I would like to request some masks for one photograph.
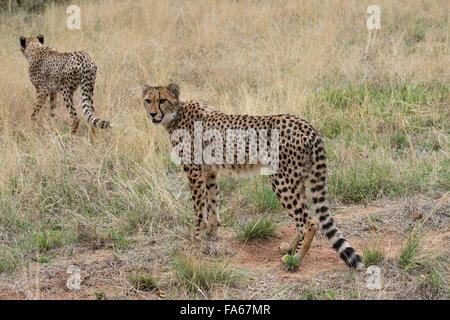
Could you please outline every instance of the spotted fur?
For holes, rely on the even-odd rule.
[[[143,103],[149,118],[156,124],[162,124],[170,134],[179,129],[186,129],[191,136],[191,141],[194,141],[194,121],[202,121],[202,131],[212,128],[219,130],[224,137],[228,128],[253,129],[267,129],[269,142],[271,130],[278,129],[279,135],[278,171],[270,175],[270,181],[274,192],[290,216],[294,219],[296,227],[296,235],[290,245],[284,245],[283,253],[293,250],[304,255],[308,250],[316,229],[311,215],[318,215],[319,227],[331,242],[333,247],[349,267],[359,268],[363,266],[361,258],[343,237],[330,214],[327,198],[326,183],[327,171],[325,151],[321,136],[308,122],[295,116],[286,114],[265,116],[229,115],[216,111],[204,104],[195,101],[183,102],[179,101],[179,87],[175,83],[166,87],[162,86],[156,87],[145,86],[143,90]],[[196,216],[196,236],[202,235],[206,231],[215,235],[220,224],[220,220],[217,210],[218,199],[217,174],[225,170],[243,172],[260,167],[260,165],[248,163],[250,148],[245,144],[246,164],[220,164],[182,164],[190,183]],[[312,213],[308,210],[306,188],[310,190],[312,205]],[[172,137],[174,147],[183,142]]]
[[[55,97],[57,92],[61,93],[67,108],[69,112],[72,123],[72,134],[77,131],[79,124],[77,113],[73,105],[73,93],[81,85],[82,105],[82,110],[87,119],[88,123],[94,128],[108,128],[112,126],[110,122],[98,119],[94,117],[93,94],[96,77],[97,67],[87,53],[81,51],[66,53],[57,52],[56,50],[44,45],[44,36],[40,36],[27,38],[23,37],[20,38],[21,50],[29,62],[29,77],[36,89],[37,97],[36,105],[31,116],[33,121],[49,96],[50,103],[50,113],[52,117],[54,116],[55,102]]]

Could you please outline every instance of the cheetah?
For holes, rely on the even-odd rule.
[[[79,125],[79,121],[76,110],[73,105],[73,95],[75,90],[81,85],[82,104],[82,110],[88,122],[91,126],[91,134],[94,134],[94,128],[109,128],[113,126],[110,122],[94,118],[93,93],[96,77],[97,67],[87,53],[79,51],[75,52],[61,53],[52,48],[44,45],[44,35],[39,35],[35,37],[26,38],[21,35],[20,39],[21,51],[27,59],[29,63],[29,77],[36,90],[37,96],[36,104],[31,116],[32,120],[35,120],[38,113],[49,96],[50,112],[51,117],[55,116],[54,110],[56,106],[55,101],[56,93],[61,93],[66,106],[70,114],[72,129],[72,134],[76,133]]]
[[[272,188],[284,208],[295,221],[296,233],[292,241],[280,245],[280,254],[293,253],[300,256],[300,262],[308,251],[317,229],[307,205],[308,201],[306,191],[307,187],[310,191],[310,197],[312,201],[312,212],[318,216],[318,224],[340,257],[351,268],[360,269],[364,266],[360,257],[344,238],[331,216],[327,200],[326,181],[327,169],[323,139],[313,126],[306,121],[295,116],[287,114],[263,116],[229,115],[216,110],[205,104],[195,101],[182,102],[179,98],[180,90],[177,84],[173,83],[167,86],[143,86],[143,104],[149,118],[155,124],[162,125],[170,135],[173,148],[177,150],[183,160],[181,164],[189,179],[195,213],[195,239],[203,238],[207,233],[215,236],[221,223],[218,213],[218,193],[217,176],[219,172],[232,172],[245,173],[269,167],[275,171],[267,171]],[[257,149],[251,146],[255,144],[254,135],[243,136],[240,144],[230,132],[237,129],[241,132],[258,131],[267,133],[262,144],[257,144]],[[200,159],[196,159],[195,148],[201,147],[206,149],[213,143],[218,147],[213,149],[214,162],[201,160],[207,153],[200,154]],[[271,150],[260,161],[250,161],[254,153]],[[206,136],[199,140],[195,135],[200,133]],[[224,144],[227,134],[232,137]],[[267,159],[275,160],[275,165]],[[177,134],[184,131],[185,136]],[[238,154],[244,155],[240,160]]]

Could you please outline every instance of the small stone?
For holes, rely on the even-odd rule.
[[[418,210],[414,210],[416,211],[413,211],[411,215],[409,216],[413,219],[418,220],[423,218],[421,217],[423,217],[421,212]]]

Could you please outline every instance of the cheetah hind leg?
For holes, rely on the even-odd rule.
[[[313,239],[318,228],[314,225],[312,225],[308,230],[305,236],[304,240],[299,249],[296,253],[295,256],[301,255],[298,261],[298,265],[300,265],[310,248]],[[293,240],[290,245],[286,243],[281,244],[279,249],[282,254],[285,254],[282,259],[283,264],[284,263],[286,258],[287,258],[288,253],[291,252],[297,247],[301,237],[300,235],[297,235]]]
[[[221,223],[215,220],[212,219],[208,221],[208,225],[207,229],[206,234],[208,238],[214,240],[218,240],[218,229],[221,224]]]
[[[77,131],[79,126],[79,119],[75,118],[77,119],[73,119],[72,122],[72,126],[71,124],[72,128],[71,133],[74,134],[76,134]]]

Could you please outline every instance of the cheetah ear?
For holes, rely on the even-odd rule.
[[[44,36],[41,34],[37,36],[37,38],[41,44],[44,44]]]
[[[167,88],[172,94],[176,96],[177,99],[179,97],[180,89],[178,84],[172,83],[168,85]]]
[[[26,38],[22,36],[20,38],[20,43],[23,49],[24,48],[26,47]]]
[[[147,92],[150,88],[151,87],[145,84],[143,84],[142,87],[142,95],[145,96]]]

